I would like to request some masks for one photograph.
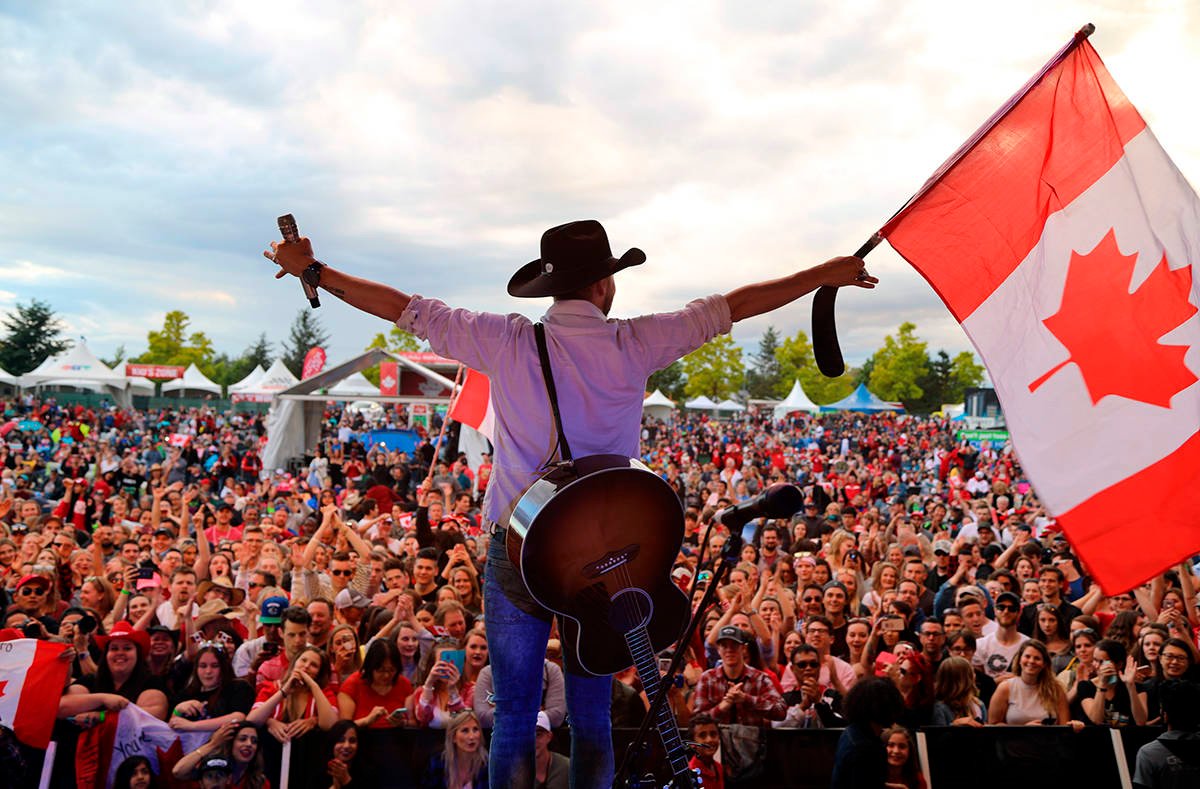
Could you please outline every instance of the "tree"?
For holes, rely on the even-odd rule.
[[[679,404],[686,398],[685,389],[686,379],[683,370],[683,365],[681,361],[677,360],[669,366],[652,374],[645,385],[649,393],[659,389],[665,396]]]
[[[183,311],[176,310],[166,313],[162,330],[148,332],[148,351],[129,361],[140,363],[179,366],[185,367],[194,363],[200,366],[207,364],[213,357],[214,353],[212,342],[203,332],[188,332],[190,318]]]
[[[751,398],[765,399],[778,398],[786,395],[788,389],[783,385],[777,353],[779,346],[779,336],[775,328],[769,325],[760,339],[759,346],[752,358],[752,366],[746,376],[746,387]]]
[[[922,391],[920,398],[908,404],[909,409],[917,413],[929,414],[939,410],[943,402],[949,402],[946,398],[952,363],[950,358],[945,351],[941,350],[934,356],[929,358],[926,373],[917,382]]]
[[[46,359],[59,354],[71,347],[71,341],[61,336],[65,328],[48,303],[34,298],[27,304],[16,303],[15,310],[0,323],[7,334],[0,342],[0,367],[13,375],[22,375],[35,369]]]
[[[288,339],[282,343],[283,353],[280,360],[299,378],[302,372],[304,358],[311,348],[326,345],[329,335],[320,324],[319,318],[309,308],[301,308],[291,327]]]
[[[414,352],[421,350],[422,346],[417,336],[393,326],[386,335],[381,332],[376,334],[364,350],[369,350],[373,348],[381,348],[395,353]],[[376,365],[363,370],[363,375],[374,384],[379,385],[380,367]]]
[[[741,348],[736,345],[729,334],[722,334],[681,359],[683,372],[686,376],[685,393],[690,399],[704,394],[715,401],[727,398],[741,388],[745,378],[745,370]]]
[[[780,390],[780,397],[786,396],[795,380],[799,379],[806,394],[817,404],[827,404],[841,399],[853,391],[856,385],[856,370],[850,368],[841,376],[832,379],[824,376],[816,366],[811,344],[805,332],[801,330],[794,337],[783,340],[776,349],[776,358],[779,364]]]
[[[241,357],[233,358],[224,353],[217,354],[207,365],[200,368],[213,382],[227,386],[243,379],[257,366],[268,369],[272,361],[272,344],[268,341],[265,332],[260,334],[257,340],[243,351]]]
[[[110,368],[115,369],[124,362],[127,357],[126,348],[124,342],[116,348],[113,356],[109,359],[100,357],[101,362]]]
[[[885,337],[884,344],[874,355],[873,367],[867,385],[875,395],[887,401],[901,401],[908,407],[918,403],[924,392],[918,382],[928,373],[929,362],[926,343],[918,339],[915,333],[916,325],[910,322],[905,322],[900,325],[896,336],[889,335]]]
[[[974,354],[969,351],[962,351],[952,359],[947,387],[942,402],[949,403],[956,403],[963,402],[966,388],[978,386],[983,382],[985,369],[982,365],[976,362]]]

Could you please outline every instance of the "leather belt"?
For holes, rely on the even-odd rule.
[[[489,527],[489,534],[492,538],[504,535],[507,530],[507,527],[502,526],[498,523],[492,522]]]

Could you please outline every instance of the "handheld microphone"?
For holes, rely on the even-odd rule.
[[[284,240],[288,242],[298,242],[300,238],[294,217],[290,214],[285,214],[277,218],[278,226]],[[317,291],[300,277],[303,290],[312,308],[321,307]]]
[[[791,517],[803,507],[804,495],[797,486],[779,483],[769,487],[757,496],[743,503],[726,508],[718,513],[717,519],[731,531],[746,526],[749,522],[759,518],[784,518]],[[745,528],[742,534],[743,542],[752,542],[755,536],[753,528]]]

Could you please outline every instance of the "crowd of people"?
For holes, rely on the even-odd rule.
[[[323,438],[308,463],[291,472],[262,468],[264,417],[200,409],[140,411],[85,407],[26,397],[1,403],[7,428],[0,446],[0,637],[48,639],[66,644],[72,672],[59,706],[60,727],[87,728],[132,703],[181,732],[205,732],[208,742],[173,765],[174,777],[207,786],[265,787],[262,738],[286,742],[323,731],[325,784],[343,788],[359,774],[358,735],[367,729],[430,729],[444,732],[444,746],[420,779],[429,787],[487,786],[487,736],[494,714],[481,582],[489,535],[478,514],[492,472],[489,457],[473,465],[456,452],[437,453],[429,435],[410,453],[365,444],[365,418],[330,405]],[[1076,727],[1164,725],[1171,729],[1138,756],[1134,781],[1155,787],[1178,743],[1197,729],[1197,581],[1192,565],[1183,564],[1137,588],[1109,595],[1094,583],[1040,503],[1009,447],[965,443],[947,420],[893,415],[796,414],[783,421],[752,415],[725,422],[697,416],[644,423],[641,457],[680,497],[686,535],[671,576],[697,603],[713,578],[729,535],[713,515],[781,481],[805,491],[801,512],[763,524],[756,542],[742,546],[684,657],[681,679],[667,693],[677,720],[700,746],[692,765],[722,786],[721,727],[843,728],[835,786],[922,786],[912,732],[924,726],[1067,725]],[[566,721],[562,645],[554,634],[544,660],[535,775],[539,786],[566,787],[566,757],[550,749],[552,732]],[[613,678],[613,725],[637,726],[650,703],[631,669]],[[118,785],[147,786],[156,780],[149,762],[132,757],[118,769]],[[383,418],[404,428],[404,415],[389,410]]]

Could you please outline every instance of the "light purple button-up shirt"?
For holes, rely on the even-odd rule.
[[[618,320],[608,318],[592,303],[580,300],[556,301],[542,318],[565,433],[574,457],[612,453],[637,458],[646,379],[653,373],[731,329],[731,313],[726,299],[720,294],[693,301],[679,311]],[[451,308],[440,301],[414,295],[395,325],[428,341],[433,351],[489,375],[492,405],[495,417],[495,461],[483,508],[484,519],[506,525],[517,501],[550,461],[557,441],[553,417],[541,369],[532,322],[520,314],[498,315]]]

